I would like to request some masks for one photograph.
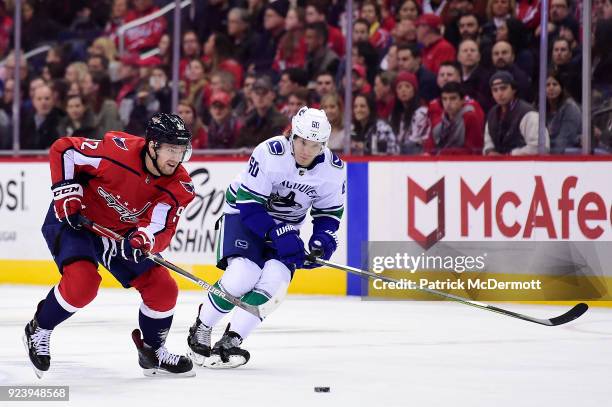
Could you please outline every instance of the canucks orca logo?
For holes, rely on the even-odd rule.
[[[112,139],[118,147],[126,151],[128,151],[128,149],[125,143],[125,138],[117,137],[115,137]]]
[[[181,184],[188,193],[194,194],[195,192],[195,188],[192,182],[186,182],[180,181]]]
[[[290,213],[293,211],[298,210],[302,208],[301,204],[295,201],[295,191],[290,191],[286,196],[282,196],[277,192],[272,193],[269,198],[266,204],[266,209],[270,211],[278,212],[283,213]]]

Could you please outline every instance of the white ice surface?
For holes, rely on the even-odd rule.
[[[215,371],[198,368],[196,378],[173,379],[144,377],[137,363],[137,354],[130,336],[131,330],[137,327],[139,296],[134,290],[102,289],[94,302],[57,328],[51,339],[52,362],[50,370],[41,381],[34,376],[21,341],[24,326],[31,317],[38,301],[46,295],[49,287],[37,287],[0,285],[0,385],[70,385],[70,403],[42,403],[51,406],[166,406],[170,407],[245,406],[444,406],[612,406],[612,309],[593,308],[578,320],[561,327],[544,327],[453,303],[435,302],[364,302],[357,298],[313,297],[291,297],[243,344],[251,353],[251,362],[239,369]],[[181,292],[167,346],[171,351],[185,353],[187,329],[193,322],[203,291]],[[569,307],[505,305],[516,311],[549,318],[563,312]],[[38,402],[0,402],[1,406],[42,405]],[[314,386],[330,386],[330,393],[314,393]],[[221,334],[221,324],[214,332],[213,341]]]

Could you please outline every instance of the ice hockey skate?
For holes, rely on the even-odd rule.
[[[132,333],[132,338],[138,350],[138,358],[139,364],[143,369],[144,376],[151,377],[163,376],[168,377],[172,376],[181,377],[191,377],[195,376],[192,362],[188,357],[175,354],[169,352],[164,345],[156,349],[149,346],[143,341],[141,333],[139,329],[135,329]]]

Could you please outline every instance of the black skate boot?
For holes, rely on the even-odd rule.
[[[198,316],[194,324],[190,327],[187,341],[189,348],[188,355],[196,365],[202,366],[205,358],[211,357],[211,334],[212,328],[203,324],[199,318],[199,312],[202,306],[201,303],[198,310]]]
[[[38,305],[36,314],[32,320],[25,326],[25,333],[23,337],[23,342],[36,375],[38,378],[42,378],[44,373],[49,370],[50,364],[50,358],[49,343],[52,330],[43,329],[38,326],[38,322],[36,316],[45,300],[42,300]]]
[[[132,333],[132,338],[138,350],[139,360],[139,364],[143,369],[144,375],[149,377],[164,376],[190,377],[195,376],[192,362],[188,357],[170,353],[164,345],[156,349],[153,348],[144,343],[139,329],[135,329]]]
[[[239,334],[230,330],[230,324],[228,324],[225,332],[221,339],[215,344],[211,352],[211,356],[204,360],[203,366],[208,368],[215,369],[235,368],[246,364],[250,358],[249,352],[240,348],[242,341],[242,339]]]

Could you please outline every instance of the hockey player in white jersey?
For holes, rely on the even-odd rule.
[[[346,170],[343,162],[326,147],[332,128],[323,110],[303,107],[292,119],[290,135],[273,137],[258,145],[253,152],[245,169],[227,189],[224,214],[218,223],[217,266],[225,271],[216,286],[252,305],[261,305],[289,284],[296,268],[313,268],[318,266],[306,261],[306,248],[298,230],[309,210],[313,220],[313,232],[308,242],[308,250],[322,252],[321,258],[329,259],[337,248],[338,240],[336,235],[343,212],[346,189]],[[211,331],[221,318],[232,310],[233,305],[210,293],[204,303],[200,305],[197,320],[189,330],[188,343],[191,357],[195,364],[211,368],[237,367],[248,362],[250,354],[239,346],[260,323],[260,319],[241,309],[236,308],[222,338],[211,348]]]

